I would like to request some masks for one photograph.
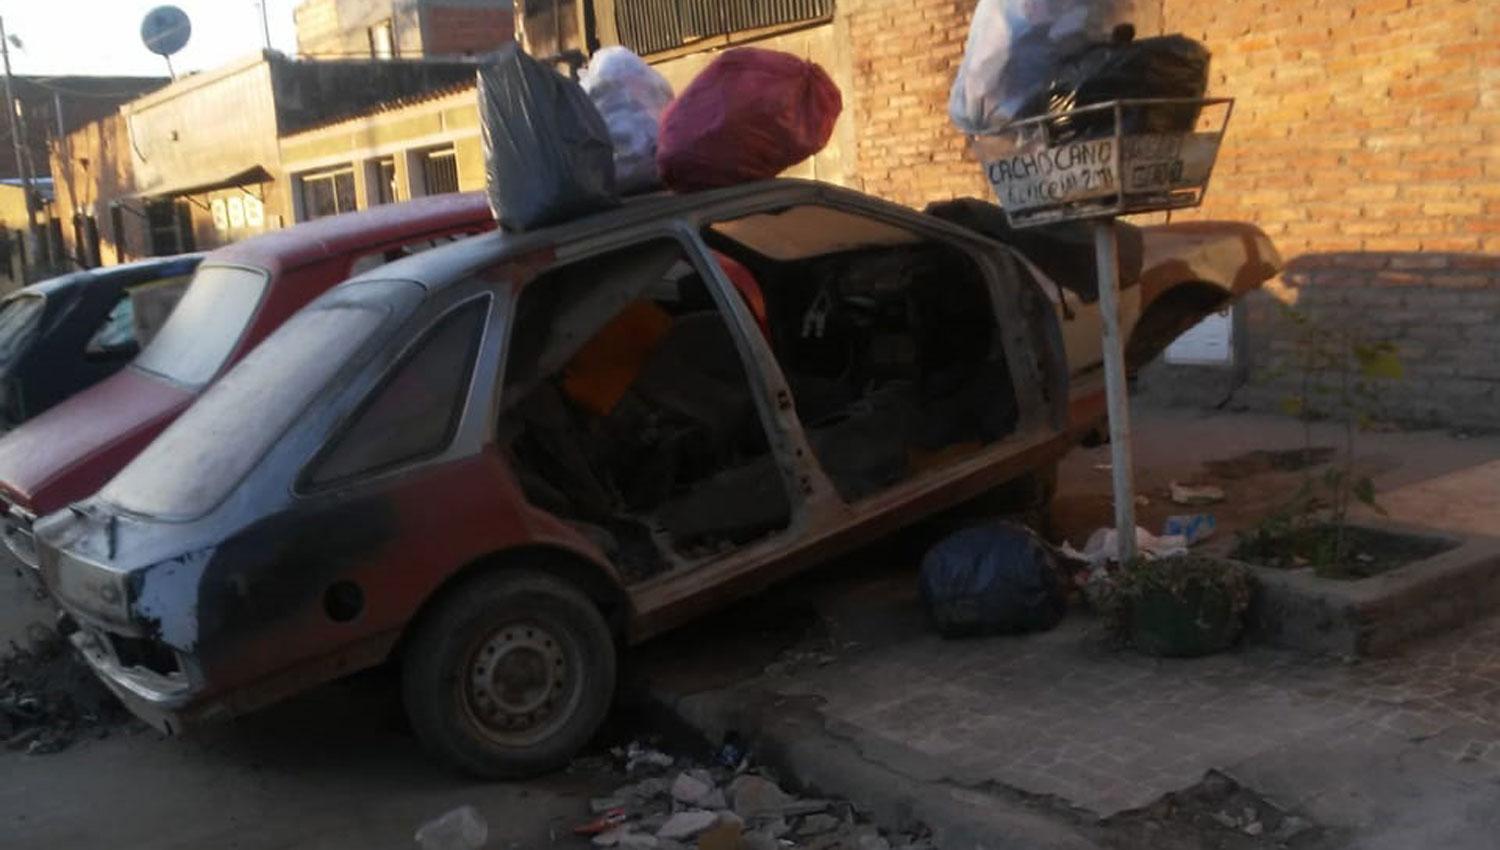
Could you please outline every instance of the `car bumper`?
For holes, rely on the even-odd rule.
[[[40,567],[33,528],[34,517],[12,506],[6,516],[0,522],[0,537],[3,537],[5,545],[13,555],[35,573]]]
[[[121,701],[131,713],[163,733],[178,734],[195,719],[197,712],[194,705],[196,694],[182,673],[166,675],[138,667],[126,667],[119,662],[106,635],[92,628],[81,628],[70,637],[74,647],[96,675]]]

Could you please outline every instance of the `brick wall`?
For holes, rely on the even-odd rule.
[[[1276,240],[1293,271],[1248,304],[1245,375],[1262,375],[1286,343],[1273,298],[1296,303],[1328,322],[1362,322],[1372,335],[1398,342],[1409,377],[1386,391],[1387,414],[1394,419],[1500,427],[1500,342],[1489,328],[1500,315],[1500,22],[1493,0],[1246,0],[1236,3],[1166,0],[1141,5],[1140,33],[1181,32],[1204,41],[1214,53],[1211,93],[1237,97],[1234,116],[1204,210],[1178,217],[1242,219],[1258,223]],[[856,119],[855,179],[866,191],[917,207],[937,198],[988,193],[977,168],[945,116],[948,91],[961,54],[974,0],[845,0],[856,88],[847,94]],[[1238,397],[1259,406],[1272,406],[1283,393],[1276,385],[1251,384]]]
[[[1397,342],[1408,376],[1385,389],[1382,407],[1392,419],[1481,427],[1500,427],[1500,341],[1494,329],[1500,316],[1500,19],[1493,4],[1476,0],[1268,0],[1229,4],[1166,0],[1166,19],[1172,27],[1206,42],[1214,53],[1211,92],[1237,98],[1233,119],[1205,207],[1193,216],[1253,220],[1273,237],[1290,264],[1284,278],[1246,306],[1251,376],[1284,358],[1288,335],[1278,321],[1274,297],[1326,322],[1357,326],[1369,337]],[[1285,394],[1280,383],[1253,382],[1238,397],[1268,407]]]
[[[974,0],[847,0],[840,9],[847,16],[855,90],[846,93],[846,105],[852,107],[857,130],[854,155],[856,179],[866,192],[918,207],[931,200],[967,195],[984,196],[988,191],[977,165],[968,154],[963,137],[948,122],[946,108],[948,93],[961,56]]]
[[[514,40],[514,17],[511,9],[498,4],[490,7],[471,7],[432,5],[423,10],[424,54],[430,56],[450,54],[478,54],[494,50],[503,44]]]

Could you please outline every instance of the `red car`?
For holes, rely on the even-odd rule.
[[[349,276],[455,238],[493,228],[494,220],[481,192],[432,197],[314,221],[239,242],[208,254],[181,300],[152,342],[126,368],[0,438],[0,501],[5,512],[3,532],[7,546],[28,566],[37,567],[31,529],[34,519],[91,495],[118,472],[194,401],[209,385],[301,307]]]

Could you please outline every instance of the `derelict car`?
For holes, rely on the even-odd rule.
[[[365,273],[310,304],[230,372],[97,495],[37,524],[44,582],[79,627],[72,638],[94,669],[136,713],[163,728],[244,711],[392,657],[401,663],[405,704],[418,736],[440,758],[476,774],[510,777],[562,765],[595,731],[612,702],[618,645],[641,640],[876,536],[1052,464],[1098,422],[1101,387],[1089,374],[1072,381],[1056,288],[1006,247],[967,228],[824,184],[772,181],[685,196],[643,196],[615,210],[532,233],[482,235]],[[1220,241],[1219,262],[1152,263],[1151,231],[1125,327],[1136,327],[1158,301],[1207,312],[1273,274],[1279,261],[1266,238],[1247,224],[1174,232],[1181,248]],[[1172,299],[1179,287],[1202,288],[1211,298]]]

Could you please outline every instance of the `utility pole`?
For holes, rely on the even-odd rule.
[[[265,43],[265,49],[269,51],[273,49],[269,24],[267,6],[267,0],[256,0],[261,13]]]
[[[39,259],[37,255],[40,243],[36,218],[37,214],[34,183],[25,153],[25,143],[23,139],[24,124],[17,114],[17,106],[13,92],[12,74],[9,56],[9,43],[2,16],[0,19],[0,57],[3,61],[6,109],[18,172],[22,179],[28,222],[22,274],[24,283],[31,283],[31,267],[37,264]]]

